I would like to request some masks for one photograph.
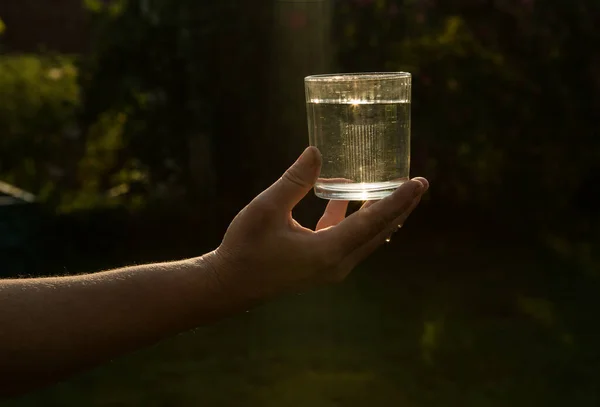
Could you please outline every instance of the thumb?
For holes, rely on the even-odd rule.
[[[321,155],[317,148],[313,147],[308,147],[291,167],[284,173],[282,177],[269,188],[265,192],[269,199],[287,211],[291,211],[299,202],[313,187],[320,173],[321,165]]]

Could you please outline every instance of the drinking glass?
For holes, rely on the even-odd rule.
[[[389,73],[361,73],[314,75],[305,78],[305,84],[310,145],[317,147],[322,155],[322,170],[315,187],[315,194],[321,198],[335,200],[372,200],[381,199],[389,195],[403,183],[409,179],[410,159],[411,99],[411,74],[403,72]]]

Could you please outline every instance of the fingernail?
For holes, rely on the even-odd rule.
[[[423,190],[424,189],[422,184],[420,182],[416,181],[417,185],[415,185],[413,192],[413,197],[416,198],[420,196]]]
[[[304,151],[298,160],[298,164],[311,168],[313,168],[317,166],[318,160],[318,150],[315,150],[317,149],[313,147],[309,147],[304,150]]]
[[[416,181],[423,185],[423,190],[420,192],[423,194],[428,191],[429,187],[429,183],[427,179],[421,177],[417,177],[412,179],[414,181]]]

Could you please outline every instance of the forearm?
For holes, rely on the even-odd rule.
[[[9,378],[12,383],[0,380],[0,394],[16,390],[19,385],[49,382],[140,347],[152,344],[163,338],[198,326],[250,305],[240,295],[223,291],[211,253],[199,258],[177,262],[140,266],[82,276],[60,278],[9,280],[0,281],[0,377]]]

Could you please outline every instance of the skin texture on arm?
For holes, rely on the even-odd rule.
[[[137,348],[152,344],[164,337],[201,325],[246,305],[221,293],[209,260],[212,253],[199,258],[169,263],[140,266],[82,276],[0,281],[0,378],[0,394],[11,394],[63,378],[74,372],[90,367]]]
[[[60,379],[128,352],[155,343],[164,338],[211,322],[246,309],[280,295],[343,280],[356,265],[380,246],[406,219],[419,202],[429,183],[421,178],[406,182],[392,195],[380,201],[366,203],[361,210],[346,218],[347,202],[331,200],[315,231],[303,227],[292,218],[292,209],[311,190],[319,175],[321,162],[318,150],[309,147],[294,165],[276,182],[245,207],[231,223],[220,246],[216,250],[201,257],[175,262],[139,266],[87,275],[69,277],[15,280],[0,280],[0,378],[0,395],[17,394]]]

